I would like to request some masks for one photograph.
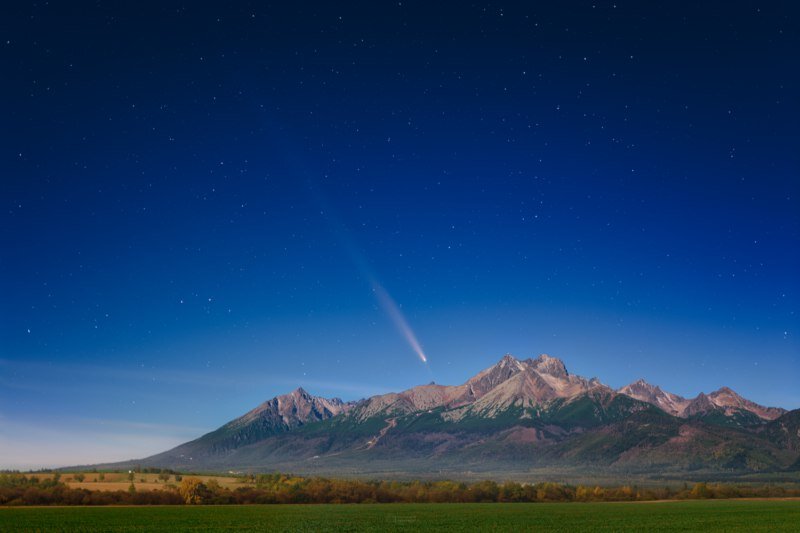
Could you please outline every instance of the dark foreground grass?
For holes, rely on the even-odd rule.
[[[740,531],[800,531],[800,501],[729,501],[686,501],[647,503],[459,504],[262,505],[254,506],[127,507],[0,508],[0,531],[265,531],[309,532],[332,531],[504,531]]]

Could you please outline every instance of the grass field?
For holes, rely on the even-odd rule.
[[[732,531],[751,532],[800,531],[800,501],[752,500],[692,501],[636,503],[498,504],[415,504],[231,506],[150,507],[0,508],[0,531],[207,531],[211,530],[312,532],[327,531],[405,531],[430,530],[465,531]]]

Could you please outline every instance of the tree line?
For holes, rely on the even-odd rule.
[[[181,483],[165,485],[162,490],[137,490],[132,482],[128,490],[106,491],[71,488],[60,480],[57,474],[52,478],[41,479],[20,474],[0,474],[0,505],[183,505],[206,504],[265,504],[366,503],[473,503],[496,502],[587,502],[760,497],[799,497],[800,489],[768,485],[757,486],[701,483],[679,487],[639,487],[630,485],[611,487],[562,484],[545,482],[532,484],[512,482],[479,481],[470,483],[450,481],[369,481],[315,477],[300,477],[283,474],[263,474],[243,478],[243,485],[232,489],[221,485],[214,479],[206,481],[193,477],[183,477]]]

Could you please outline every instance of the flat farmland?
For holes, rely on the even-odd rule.
[[[287,505],[216,506],[0,508],[0,531],[221,531],[225,530],[307,532],[334,531],[546,531],[701,531],[754,532],[798,531],[800,520],[800,500],[720,500],[716,501],[684,501],[633,503],[439,504]]]

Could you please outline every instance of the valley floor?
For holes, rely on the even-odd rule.
[[[797,531],[800,523],[800,500],[706,500],[629,503],[438,504],[285,505],[213,506],[0,508],[0,531],[225,531],[383,531],[565,531],[695,531],[758,532]]]

